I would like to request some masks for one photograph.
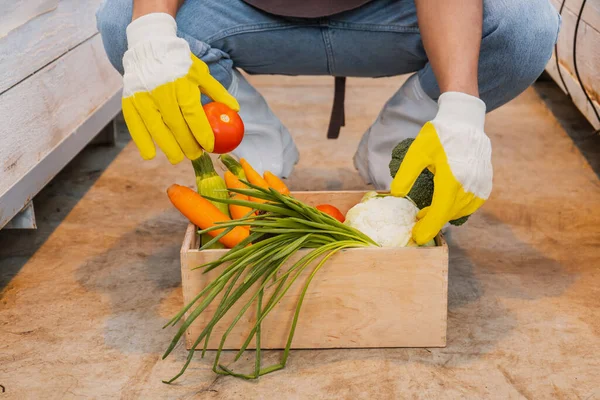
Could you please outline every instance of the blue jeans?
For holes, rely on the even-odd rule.
[[[239,0],[186,0],[177,15],[178,35],[188,41],[194,54],[208,64],[212,75],[227,88],[231,83],[233,66],[251,74],[324,75],[358,77],[382,77],[418,72],[422,87],[431,98],[437,100],[440,91],[426,55],[418,28],[414,0],[376,0],[360,8],[324,18],[310,19],[280,17],[266,13]],[[511,100],[532,84],[543,71],[550,57],[557,38],[560,22],[559,15],[547,0],[484,0],[484,17],[479,69],[480,96],[490,111]],[[123,73],[122,58],[127,46],[125,30],[131,19],[132,11],[132,0],[104,0],[97,13],[97,22],[109,60],[119,72]]]

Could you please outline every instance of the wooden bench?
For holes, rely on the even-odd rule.
[[[114,119],[120,110],[121,77],[111,66],[105,54],[101,40],[96,28],[95,14],[101,0],[29,0],[18,2],[4,2],[0,10],[0,229],[25,207],[24,216],[33,214],[26,209],[32,198],[84,147]],[[15,227],[34,227],[34,221],[27,217],[25,222],[11,223]]]

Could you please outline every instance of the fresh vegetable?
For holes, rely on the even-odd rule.
[[[415,182],[407,197],[409,197],[417,206],[420,209],[430,206],[433,198],[434,188],[434,175],[428,169],[424,169]],[[399,169],[401,163],[414,139],[408,138],[399,143],[392,151],[392,158],[389,164],[390,173],[393,179]],[[450,221],[451,224],[458,226],[463,224],[468,220],[469,216],[465,216],[458,219]]]
[[[322,212],[331,216],[337,220],[342,223],[346,220],[343,214],[339,209],[332,205],[328,204],[322,204],[316,206],[316,209]]]
[[[457,219],[449,221],[449,223],[455,226],[460,226],[467,222],[468,219],[470,215],[466,215]]]
[[[247,178],[247,181],[254,185],[258,186],[265,189],[269,188],[267,181],[256,171],[253,168],[244,158],[240,158],[240,163]]]
[[[231,219],[217,208],[216,206],[196,192],[187,187],[174,184],[168,188],[167,192],[170,200],[175,207],[189,220],[201,229],[205,230],[211,228],[215,228],[203,233],[209,233],[213,240],[203,245],[203,248],[208,247],[218,240],[230,249],[247,239],[249,235],[249,230],[240,226],[231,227],[231,229],[218,228],[220,223],[231,222]],[[210,198],[210,200],[218,202],[223,202],[230,199],[224,199]]]
[[[225,181],[216,172],[209,154],[205,151],[200,157],[192,161],[195,174],[198,193],[203,196],[207,196],[225,199],[229,197]],[[227,206],[222,203],[216,202],[212,202],[216,207],[227,216],[229,215]]]
[[[234,174],[229,171],[226,171],[224,175],[226,185],[228,189],[244,189],[248,187],[238,179]]]
[[[244,158],[240,158],[240,163],[247,178],[247,181],[254,185],[256,185],[264,189],[269,189],[269,186],[265,179],[258,174],[248,162]],[[250,200],[258,203],[262,203],[266,202],[263,199],[259,198],[250,197]]]
[[[192,161],[193,166],[196,178],[197,190],[200,195],[205,196],[209,196],[217,198],[227,198],[228,196],[226,189],[225,181],[217,174],[212,163],[212,161],[208,153],[204,152],[200,157]],[[226,215],[229,216],[229,211],[226,205],[222,203],[212,202],[218,209]],[[211,236],[207,234],[201,236],[201,244],[204,244],[212,240]],[[221,249],[226,247],[223,244],[219,242],[215,242],[211,247],[211,249]]]
[[[242,182],[232,173],[230,171],[226,171],[225,175],[225,181],[228,189],[247,189],[248,187]],[[263,203],[265,201],[259,198],[249,198],[249,200],[255,202],[259,203]]]
[[[269,171],[264,172],[264,178],[268,185],[275,190],[282,194],[288,195],[290,194],[290,190],[289,189],[282,180],[275,175]]]
[[[221,274],[212,281],[165,326],[174,326],[183,321],[163,357],[167,357],[173,350],[188,328],[201,313],[206,311],[210,304],[215,304],[213,317],[192,344],[187,359],[180,372],[167,383],[172,382],[184,373],[196,352],[195,348],[204,342],[203,356],[214,327],[238,300],[245,303],[222,337],[214,359],[213,369],[216,373],[251,379],[284,368],[286,364],[304,297],[313,278],[331,256],[344,248],[378,246],[375,242],[363,233],[334,219],[291,197],[283,195],[274,190],[250,184],[251,189],[231,189],[233,193],[262,199],[265,203],[256,203],[233,199],[220,199],[221,202],[255,208],[261,211],[258,215],[247,218],[242,221],[229,221],[204,229],[201,234],[226,229],[239,228],[240,223],[250,225],[250,235],[217,260],[200,266],[205,271],[221,268]],[[266,367],[262,365],[260,342],[262,322],[278,304],[306,268],[313,268],[309,278],[303,283],[281,362]],[[236,356],[236,360],[240,358],[253,339],[255,339],[255,360],[253,372],[249,374],[234,372],[230,367],[219,364],[222,350],[231,331],[240,319],[246,320],[245,313],[254,305],[256,321]],[[290,266],[287,262],[301,248],[313,249]],[[271,288],[267,296],[266,288]]]
[[[365,196],[361,202],[353,207],[347,212],[345,224],[354,228],[364,233],[376,242],[383,247],[406,247],[410,240],[414,224],[415,226],[418,209],[416,205],[408,199],[398,197],[373,195],[375,196]]]
[[[236,204],[229,204],[229,208],[232,219],[236,220],[245,218],[251,215],[253,208]],[[237,201],[250,201],[250,198],[248,196],[240,194],[234,194],[231,198]],[[248,226],[245,227],[249,228]]]
[[[428,169],[424,169],[413,185],[412,189],[408,192],[408,197],[416,204],[419,209],[429,206],[431,204],[433,193],[433,174]],[[389,164],[390,173],[393,179],[396,175],[401,163],[414,139],[408,138],[399,143],[392,151],[392,158]]]
[[[252,210],[252,208],[234,204],[229,204],[230,213],[233,219],[241,219],[249,216]],[[230,189],[247,189],[248,187],[243,183],[230,171],[226,171],[224,175],[227,188]],[[248,196],[239,194],[233,194],[232,198],[236,200],[250,201],[251,200]],[[248,228],[247,226],[244,227]],[[241,171],[241,165],[240,168]]]
[[[363,203],[372,198],[374,198],[380,196],[387,196],[385,195],[380,195],[378,192],[374,191],[369,191],[364,194],[360,202]]]
[[[244,136],[244,124],[238,113],[223,103],[215,102],[207,103],[203,108],[213,132],[215,140],[213,153],[221,154],[226,153],[235,149],[241,142]]]
[[[241,165],[238,161],[228,154],[221,154],[219,157],[220,160],[230,172],[234,175],[239,179],[246,181],[247,178]]]

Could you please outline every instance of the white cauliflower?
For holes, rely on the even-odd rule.
[[[361,202],[350,209],[347,214],[345,224],[361,231],[383,247],[403,247],[410,245],[412,229],[416,222],[416,217],[419,210],[415,204],[408,199],[390,196],[376,197],[376,192],[369,192],[363,198]]]

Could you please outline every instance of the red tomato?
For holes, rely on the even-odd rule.
[[[214,133],[215,141],[213,153],[222,154],[230,152],[236,148],[242,141],[244,134],[244,124],[238,113],[233,110],[223,103],[212,102],[205,105],[203,108]]]
[[[322,212],[331,216],[340,222],[344,222],[345,221],[345,217],[339,209],[332,205],[328,204],[324,204],[316,206],[317,209]]]

